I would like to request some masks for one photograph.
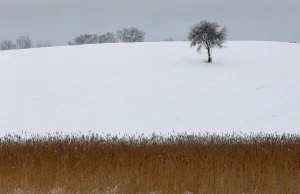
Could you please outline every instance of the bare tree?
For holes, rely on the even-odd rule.
[[[81,35],[74,38],[73,42],[69,41],[68,44],[71,45],[75,45],[90,44],[94,44],[98,43],[98,36],[95,34],[81,34]]]
[[[200,52],[203,46],[207,51],[208,55],[208,63],[212,62],[211,52],[212,48],[217,47],[215,48],[220,48],[220,49],[224,47],[223,45],[225,42],[227,38],[227,28],[223,27],[219,30],[220,26],[219,24],[215,22],[211,22],[204,20],[192,27],[191,28],[188,37],[189,41],[191,41],[191,45],[192,47],[197,46],[197,51]]]
[[[118,39],[122,42],[144,42],[145,38],[145,32],[136,28],[132,27],[130,28],[126,28],[117,31],[117,35]]]
[[[37,48],[46,47],[51,47],[51,43],[47,41],[38,41],[36,45]]]
[[[75,45],[75,43],[71,41],[68,41],[68,45]]]
[[[166,38],[168,39],[164,39],[164,41],[169,42],[175,41],[175,39],[171,38]]]
[[[8,40],[4,40],[0,42],[0,49],[3,50],[9,50],[16,49],[16,46],[12,41]]]
[[[115,34],[110,32],[103,34],[99,36],[98,37],[98,43],[114,43],[118,42],[118,41]]]
[[[19,36],[21,37],[17,38],[17,40],[16,40],[18,48],[22,49],[26,49],[31,48],[33,47],[31,39],[27,36]]]

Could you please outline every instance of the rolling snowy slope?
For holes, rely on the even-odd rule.
[[[189,43],[185,42],[142,43],[132,44],[112,44],[72,46],[24,50],[4,51],[0,52],[0,136],[14,132],[20,134],[22,130],[32,133],[40,133],[60,131],[67,133],[87,132],[91,130],[99,133],[150,133],[154,131],[159,133],[176,132],[247,132],[300,132],[300,44],[269,42],[242,42],[228,42],[226,50],[213,50],[213,64],[205,63],[206,53],[199,55],[194,48],[189,48]]]

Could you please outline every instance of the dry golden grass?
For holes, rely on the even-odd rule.
[[[270,135],[266,134],[238,135],[194,135],[180,134],[168,137],[156,136],[147,137],[141,136],[105,137],[92,134],[88,136],[80,136],[76,135],[68,136],[55,135],[55,136],[22,138],[18,136],[8,136],[1,138],[0,147],[0,193],[50,193],[54,194],[67,193],[173,193],[240,193],[300,193],[300,137],[296,135]]]

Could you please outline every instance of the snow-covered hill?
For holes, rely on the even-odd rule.
[[[20,134],[22,130],[32,133],[40,133],[60,131],[68,133],[86,132],[90,130],[100,133],[127,133],[176,132],[244,132],[300,132],[300,44],[269,42],[242,42],[228,42],[226,50],[213,50],[213,64],[205,63],[206,53],[199,55],[194,48],[190,48],[188,42],[139,43],[133,44],[112,44],[72,46],[24,50],[4,51],[0,52],[0,136],[14,132]]]

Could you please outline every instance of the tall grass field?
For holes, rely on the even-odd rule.
[[[300,136],[291,134],[226,134],[222,135],[212,134],[176,134],[167,136],[157,135],[148,136],[144,135],[102,136],[90,133],[89,135],[70,135],[50,134],[46,136],[33,136],[27,137],[15,135],[7,135],[0,140],[0,193],[35,193],[50,193],[54,194],[67,193],[108,193],[124,193],[155,194],[172,193],[176,194],[207,193],[211,194],[216,193],[268,193],[272,194],[279,193],[300,193]]]

